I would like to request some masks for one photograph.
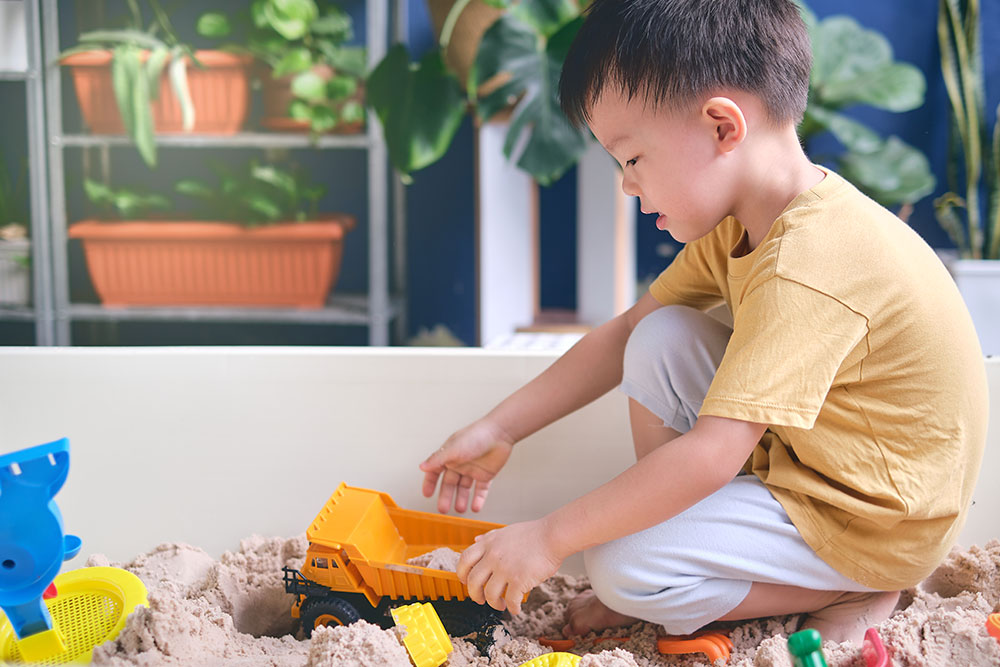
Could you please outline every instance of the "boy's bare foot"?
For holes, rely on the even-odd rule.
[[[566,613],[567,622],[562,631],[564,637],[584,635],[589,632],[628,625],[638,622],[639,619],[621,614],[609,608],[600,601],[592,590],[585,590],[575,597],[568,605]]]
[[[845,592],[826,607],[808,614],[802,624],[802,629],[812,628],[818,630],[824,641],[844,642],[849,640],[862,646],[865,630],[887,619],[892,613],[899,598],[899,592],[885,592],[861,593]]]

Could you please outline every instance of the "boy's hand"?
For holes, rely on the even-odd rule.
[[[513,614],[520,614],[522,599],[526,593],[556,572],[565,556],[559,555],[549,541],[551,533],[545,526],[545,519],[512,524],[476,537],[476,542],[462,553],[456,571],[461,582],[467,585],[471,599],[480,604],[488,603],[493,608],[500,611],[507,609]]]
[[[425,497],[432,497],[440,477],[441,483],[437,511],[447,512],[453,504],[457,512],[465,512],[469,507],[469,498],[472,493],[471,509],[474,513],[481,510],[488,494],[490,483],[509,458],[514,443],[501,429],[486,419],[482,419],[450,436],[443,446],[418,466],[425,474],[422,492]]]

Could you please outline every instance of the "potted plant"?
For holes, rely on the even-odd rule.
[[[24,178],[11,182],[2,154],[0,154],[0,305],[24,306],[30,302],[30,241],[28,237],[28,216],[25,204]]]
[[[232,19],[220,12],[207,12],[198,19],[197,30],[203,36],[213,38],[236,38],[239,42],[226,46],[228,50],[250,54],[267,68],[261,76],[264,116],[261,124],[273,130],[351,133],[361,132],[364,126],[363,81],[366,66],[364,48],[345,44],[353,38],[353,26],[349,15],[334,4],[321,8],[312,0],[258,0]]]
[[[114,189],[88,180],[85,185],[89,199],[124,221],[84,220],[69,227],[69,237],[82,240],[90,277],[104,306],[160,306],[215,305],[322,307],[339,274],[344,235],[355,225],[353,217],[345,214],[317,214],[316,203],[325,190],[303,182],[299,174],[270,165],[250,164],[245,173],[236,174],[219,168],[217,185],[194,180],[182,180],[175,185],[176,192],[198,203],[202,220],[134,219],[139,213],[172,208],[167,198],[125,189]]]
[[[811,75],[808,106],[799,129],[800,138],[806,143],[819,134],[829,132],[843,145],[843,151],[833,156],[812,156],[817,160],[829,158],[839,173],[875,200],[887,207],[903,206],[901,217],[907,218],[913,204],[932,192],[936,182],[924,154],[895,136],[884,138],[863,123],[843,114],[845,108],[860,104],[894,112],[910,111],[924,105],[926,82],[920,70],[911,64],[894,61],[890,44],[880,33],[863,28],[850,16],[836,15],[818,21],[811,11],[799,3],[810,34],[814,59]]]
[[[169,18],[157,0],[148,0],[154,16],[148,30],[142,30],[143,18],[136,0],[129,0],[130,19],[128,28],[91,31],[80,35],[79,44],[62,54],[61,63],[71,69],[77,96],[85,124],[96,134],[119,134],[125,131],[131,136],[144,160],[150,167],[156,164],[155,133],[193,132],[211,134],[232,134],[238,132],[246,117],[248,100],[248,73],[249,57],[220,51],[195,51],[178,40]]]
[[[978,0],[940,0],[938,22],[942,72],[950,104],[951,118],[951,157],[948,170],[950,191],[935,200],[936,217],[955,245],[957,257],[949,258],[948,266],[969,309],[985,355],[1000,355],[1000,261],[1000,207],[1000,119],[996,120],[991,132],[988,128],[985,108],[980,11]]]
[[[538,0],[534,2],[516,2],[512,0],[481,0],[485,4],[501,11],[485,31],[475,51],[476,61],[464,83],[445,64],[444,54],[449,50],[453,27],[470,5],[470,0],[458,0],[450,9],[441,30],[441,48],[430,51],[419,63],[412,63],[404,46],[394,45],[368,78],[368,100],[382,123],[390,158],[404,177],[437,161],[447,150],[467,110],[471,107],[479,121],[487,120],[499,112],[510,108],[510,126],[505,143],[505,155],[543,184],[554,182],[577,161],[586,146],[587,136],[568,121],[558,105],[558,82],[564,57],[582,21],[580,5],[574,0]]]

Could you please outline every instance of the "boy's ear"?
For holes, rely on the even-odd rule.
[[[748,129],[747,122],[742,109],[731,98],[719,96],[713,97],[706,101],[702,108],[702,117],[711,127],[721,152],[729,152],[736,148],[746,138]]]

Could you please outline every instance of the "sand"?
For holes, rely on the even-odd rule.
[[[110,563],[102,556],[91,556],[87,565],[116,565],[136,573],[149,587],[149,607],[135,610],[118,639],[95,649],[94,665],[140,665],[338,667],[407,667],[410,663],[398,629],[386,630],[362,621],[350,626],[319,629],[306,641],[289,615],[292,597],[283,592],[281,566],[301,567],[307,544],[303,536],[290,539],[251,537],[241,542],[239,550],[215,560],[196,547],[168,543],[127,563]],[[1000,540],[981,547],[954,551],[940,568],[922,584],[905,592],[894,615],[877,628],[896,667],[983,667],[1000,665],[1000,643],[988,635],[984,627],[987,615],[1000,610]],[[469,642],[455,637],[448,667],[513,667],[549,651],[536,641],[540,636],[558,637],[567,601],[586,586],[586,580],[558,574],[532,591],[522,613],[504,622],[510,637],[501,637],[485,658]],[[655,650],[656,627],[642,623],[602,634],[609,637],[629,636],[624,643],[591,635],[580,640],[573,651],[584,656],[580,667],[709,667],[705,655],[661,656]],[[736,648],[728,664],[737,667],[791,667],[786,638],[796,630],[799,617],[791,616],[720,625],[718,629],[728,632]],[[864,667],[859,645],[826,643],[823,648],[829,667]],[[443,570],[456,556],[439,552],[424,557]]]

